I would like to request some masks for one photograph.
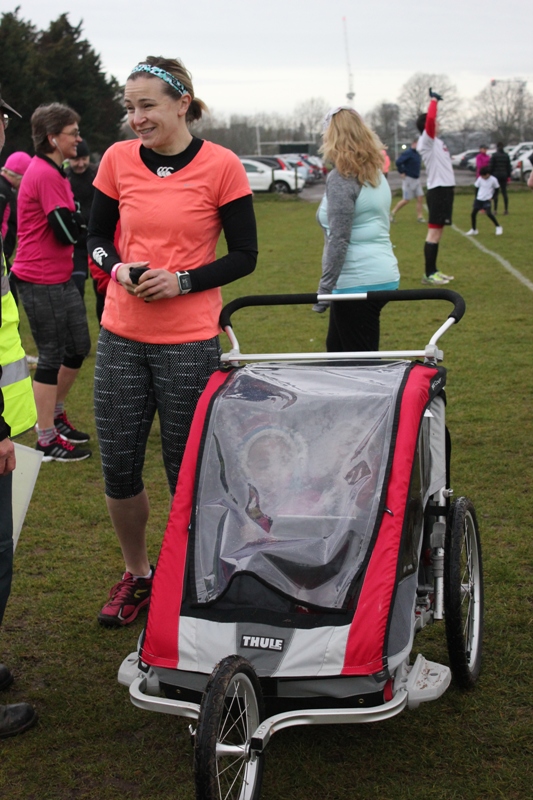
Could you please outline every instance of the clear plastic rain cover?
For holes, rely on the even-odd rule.
[[[208,424],[198,486],[195,525],[195,581],[198,603],[212,602],[226,590],[231,579],[239,572],[251,573],[276,590],[296,600],[329,609],[342,609],[351,583],[363,561],[374,528],[389,455],[397,395],[409,362],[397,362],[380,365],[356,366],[342,365],[254,364],[234,371],[216,398]]]

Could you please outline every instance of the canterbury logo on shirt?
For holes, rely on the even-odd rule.
[[[104,258],[105,258],[109,255],[103,247],[98,247],[93,250],[92,256],[93,260],[100,266],[102,266]]]
[[[157,176],[163,178],[167,177],[172,174],[173,174],[174,170],[174,168],[169,166],[159,166],[157,169]]]

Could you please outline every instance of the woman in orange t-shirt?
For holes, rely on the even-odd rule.
[[[175,491],[178,472],[197,399],[219,362],[218,321],[222,303],[220,287],[254,271],[257,255],[257,237],[251,193],[245,171],[235,153],[191,135],[187,123],[199,119],[206,106],[195,97],[190,74],[178,60],[150,57],[136,66],[125,83],[125,103],[129,124],[138,138],[113,144],[104,154],[94,184],[96,188],[88,234],[88,248],[92,259],[110,275],[98,347],[95,377],[95,414],[102,458],[108,510],[124,556],[126,570],[99,615],[101,624],[112,626],[128,625],[149,602],[153,573],[144,539],[150,509],[142,478],[146,444],[156,409],[160,420],[163,458],[171,493]],[[217,260],[215,250],[223,229],[229,252]],[[121,221],[117,248],[114,243],[115,227]]]

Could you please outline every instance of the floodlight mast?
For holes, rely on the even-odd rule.
[[[346,96],[348,100],[351,106],[354,96],[355,98],[355,93],[353,89],[353,75],[352,75],[349,57],[348,35],[347,30],[347,23],[346,16],[342,18],[343,23],[345,44],[346,56],[348,75],[348,91]]]

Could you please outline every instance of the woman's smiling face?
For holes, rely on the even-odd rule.
[[[137,78],[128,80],[126,84],[124,100],[128,118],[128,122],[132,130],[140,139],[144,146],[164,155],[174,154],[186,129],[185,116],[191,100],[190,95],[185,94],[180,97],[177,92],[175,99],[166,92],[164,83],[160,79],[141,76]]]

